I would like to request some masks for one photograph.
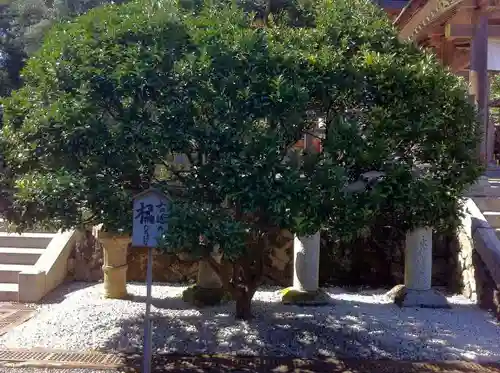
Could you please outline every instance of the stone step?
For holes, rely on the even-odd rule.
[[[17,302],[18,300],[18,288],[19,288],[17,283],[0,283],[0,301],[7,302]]]
[[[500,211],[500,197],[475,197],[473,198],[472,198],[474,202],[480,210],[481,211]]]
[[[54,233],[25,233],[20,235],[15,233],[0,232],[0,247],[27,248],[46,248],[49,243],[56,234]]]
[[[471,188],[465,193],[466,196],[471,198],[480,197],[500,197],[500,185],[498,184],[495,184],[491,185],[479,186]]]
[[[34,248],[22,248],[0,247],[0,264],[10,264],[31,265],[35,264],[38,259],[45,250],[46,249]]]
[[[484,216],[490,225],[494,228],[500,228],[500,211],[482,211],[483,216]]]
[[[32,266],[31,265],[9,264],[0,264],[0,283],[18,283],[18,274],[23,271],[32,268]]]

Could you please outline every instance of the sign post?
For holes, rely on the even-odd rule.
[[[163,193],[155,189],[148,189],[134,197],[133,206],[133,224],[132,247],[148,247],[147,275],[146,280],[147,290],[145,320],[144,325],[143,373],[151,373],[152,337],[152,325],[150,315],[152,291],[152,282],[153,248],[158,247],[158,239],[165,233],[168,228],[168,216],[170,208],[170,199]]]

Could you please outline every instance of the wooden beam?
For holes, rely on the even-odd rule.
[[[410,1],[407,8],[405,8],[400,16],[395,22],[395,24],[402,28],[399,33],[399,37],[404,40],[412,37],[415,31],[426,19],[430,19],[437,13],[440,8],[441,2],[437,0],[421,1],[423,0],[418,0],[414,1]],[[409,10],[413,8],[419,9],[407,19],[404,18],[405,13],[411,11]]]
[[[469,71],[467,70],[463,70],[455,72],[456,75],[461,77],[465,79],[467,82],[469,79]]]
[[[451,66],[454,58],[455,51],[455,47],[452,41],[449,41],[444,38],[443,37],[442,48],[442,61],[443,65],[447,66]]]
[[[478,9],[489,13],[498,11],[500,8],[500,0],[410,0],[408,4],[393,23],[400,29],[399,36],[400,40],[405,40],[409,39],[417,42],[428,29],[432,25],[439,22],[445,22],[446,18],[458,10],[470,11],[473,12]]]
[[[400,28],[404,27],[414,14],[418,12],[427,2],[427,0],[409,0],[405,6],[401,11],[394,21],[394,25]]]
[[[500,21],[500,8],[496,8],[490,12],[489,15],[490,20],[495,21]]]
[[[470,64],[470,59],[471,57],[470,50],[466,49],[455,49],[450,65],[450,69],[454,72],[456,72],[464,70],[468,68]]]
[[[466,8],[475,9],[480,8],[484,11],[485,10],[489,10],[489,8],[495,8],[500,6],[500,1],[498,0],[465,0],[461,6],[462,8]]]
[[[418,41],[420,37],[428,31],[435,23],[444,18],[443,22],[460,7],[465,0],[428,0],[404,25],[395,21],[395,24],[401,28],[398,37],[399,35],[400,40],[405,40],[409,39],[414,41]]]
[[[475,25],[471,24],[447,24],[445,27],[445,38],[450,40],[460,38],[470,39],[473,37],[475,30]],[[488,30],[488,38],[500,38],[500,25],[489,25]]]

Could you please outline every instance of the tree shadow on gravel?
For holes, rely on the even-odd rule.
[[[408,362],[385,360],[375,360],[369,361],[326,358],[304,359],[289,357],[243,357],[215,355],[189,356],[157,354],[152,358],[152,373],[167,373],[171,372],[194,373],[266,373],[270,372],[277,373],[418,373],[433,373],[437,372],[446,373],[500,373],[500,364],[478,364],[459,362],[440,362],[430,363]],[[126,372],[142,373],[141,359],[133,357],[127,360]]]
[[[84,282],[70,281],[66,281],[59,286],[55,289],[48,293],[42,300],[37,303],[40,304],[58,304],[62,302],[71,294],[77,291],[85,289],[92,286],[94,286],[98,283],[92,282]]]
[[[239,356],[236,362],[231,362],[233,358],[219,356],[221,365],[229,359],[230,364],[240,366],[241,356],[273,356],[277,357],[263,363],[268,368],[281,358],[287,357],[288,364],[294,364],[289,357],[314,358],[314,364],[322,363],[326,370],[309,370],[336,372],[346,368],[335,359],[346,361],[353,358],[426,361],[435,359],[444,360],[479,360],[500,361],[500,330],[482,313],[484,321],[492,332],[487,335],[479,335],[458,330],[458,325],[465,330],[474,330],[473,320],[478,320],[478,308],[468,305],[456,305],[450,310],[417,310],[401,309],[392,304],[377,304],[335,299],[333,305],[322,307],[307,307],[287,306],[255,300],[253,304],[254,319],[248,322],[236,321],[233,314],[234,304],[200,309],[194,309],[179,298],[153,299],[153,344],[161,353],[156,359],[169,359],[169,364],[194,364],[194,370],[177,370],[189,372],[208,370],[196,366],[216,359],[197,356],[198,363],[189,362],[178,356],[189,354],[224,354]],[[143,317],[119,320],[119,332],[104,345],[107,350],[142,347]],[[450,312],[459,319],[451,327],[441,320],[442,316]],[[145,297],[133,297],[132,302],[143,302]],[[272,371],[268,370],[254,370],[251,366],[248,371]],[[233,372],[246,371],[236,367]],[[456,371],[475,371],[470,368]],[[410,372],[416,370],[393,370]],[[392,370],[370,370],[383,372]],[[167,364],[158,361],[159,366]],[[486,325],[482,325],[481,330],[485,330]]]

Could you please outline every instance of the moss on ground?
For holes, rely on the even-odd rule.
[[[182,295],[182,299],[186,302],[198,307],[215,306],[224,303],[228,302],[231,298],[230,294],[222,288],[203,288],[197,285],[195,285],[188,288],[184,291]]]
[[[281,290],[283,304],[306,305],[316,306],[329,304],[331,302],[331,298],[323,291],[319,289],[313,292],[303,291],[291,287]]]

